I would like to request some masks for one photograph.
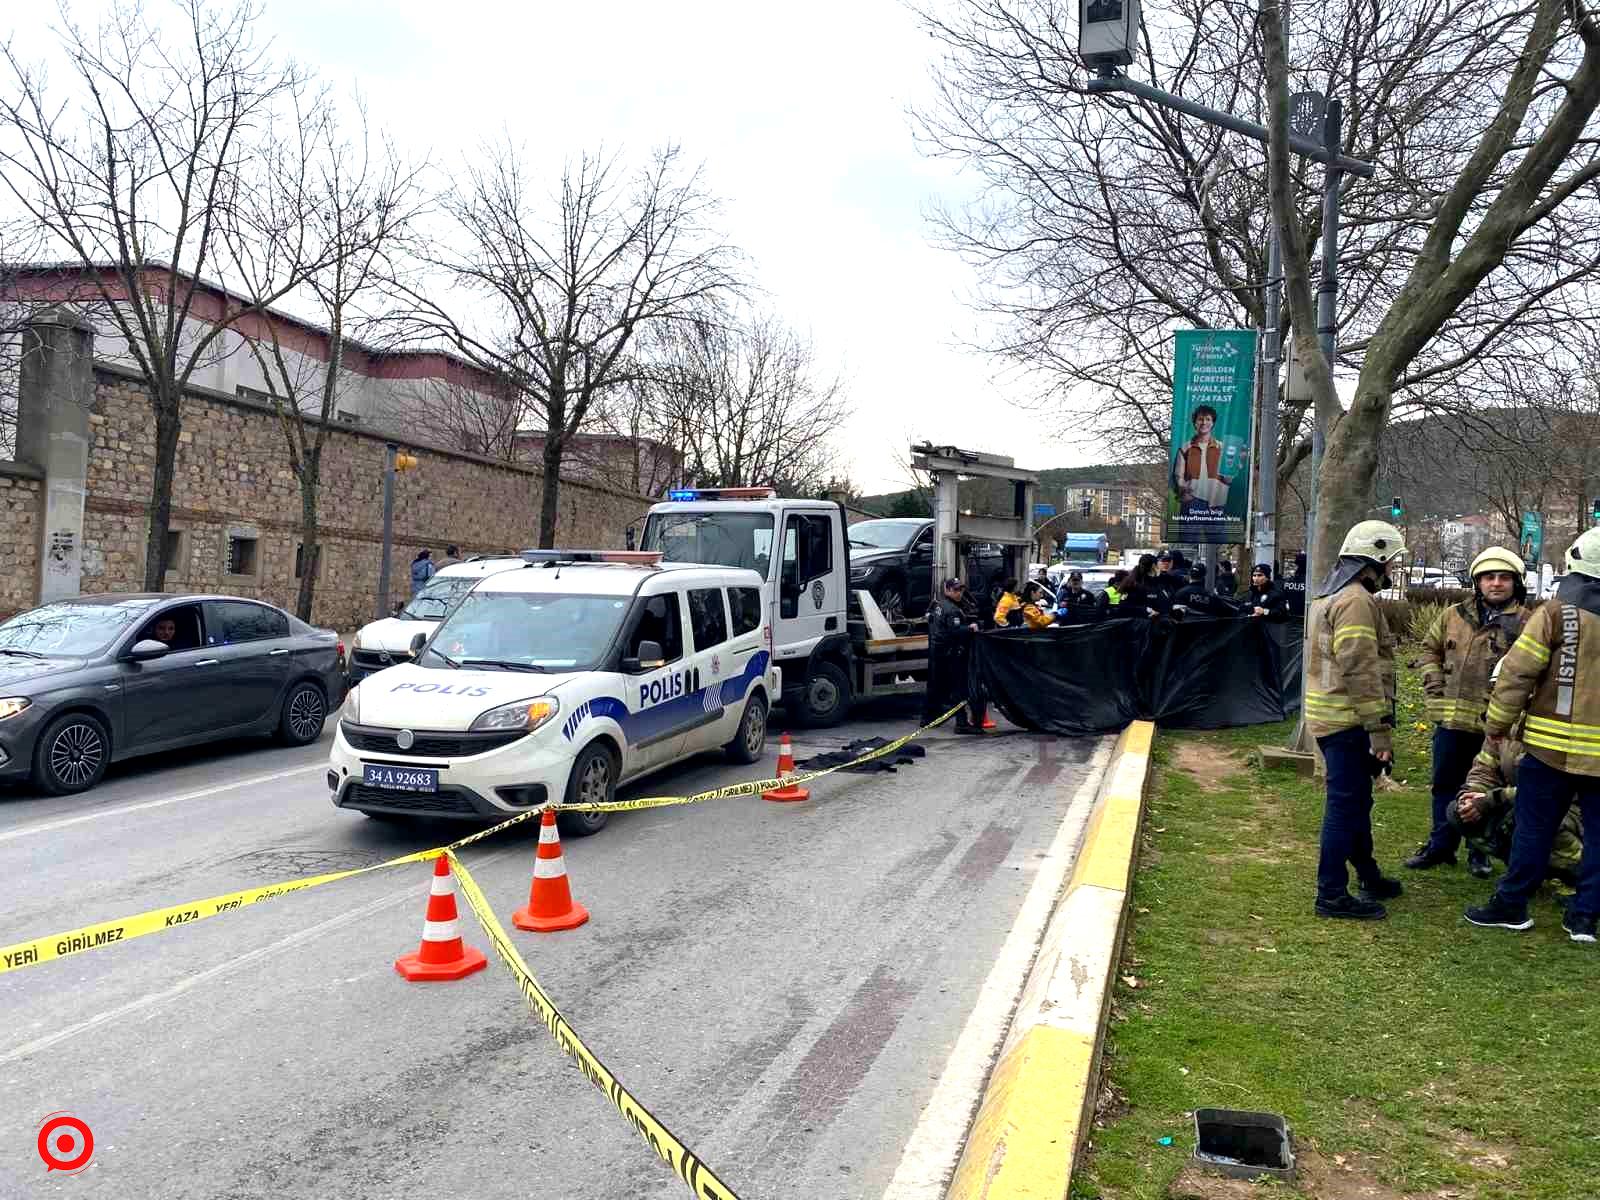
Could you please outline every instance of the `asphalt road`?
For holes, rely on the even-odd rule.
[[[593,913],[589,925],[562,935],[515,934],[525,959],[573,1025],[625,1084],[744,1198],[879,1198],[891,1179],[1045,854],[1064,827],[1081,828],[1106,744],[1007,734],[980,740],[940,732],[927,739],[928,758],[893,774],[838,774],[813,784],[809,804],[781,805],[745,799],[620,815],[599,836],[563,843],[575,895]],[[689,1195],[534,1021],[501,964],[455,984],[408,985],[393,972],[392,959],[418,945],[430,864],[378,872],[107,949],[0,976],[0,1197],[204,1198],[449,1196],[607,1198]],[[321,744],[298,750],[240,744],[120,768],[84,798],[0,792],[0,945],[233,889],[372,862],[460,837],[458,824],[389,825],[332,809],[321,776],[332,725]],[[527,898],[534,846],[531,825],[470,848],[463,857],[503,921]],[[93,1128],[96,1154],[81,1175],[47,1174],[34,1148],[40,1120],[69,1109]],[[681,794],[750,776],[709,757],[651,778],[634,794]],[[904,732],[914,710],[890,705],[847,727],[795,739],[799,757],[862,736]],[[489,947],[462,903],[469,944]]]

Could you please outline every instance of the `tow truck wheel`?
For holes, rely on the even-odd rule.
[[[604,742],[595,742],[586,747],[574,762],[565,793],[565,804],[613,802],[618,774],[618,764],[610,748]],[[572,837],[590,836],[602,830],[609,820],[609,812],[566,812],[557,814],[561,832]]]
[[[798,703],[790,706],[795,709],[799,722],[811,727],[827,727],[836,725],[844,720],[850,704],[850,687],[848,677],[842,668],[832,662],[822,662],[815,665],[797,696]]]
[[[735,738],[725,746],[725,753],[730,761],[742,764],[753,764],[760,759],[764,750],[767,733],[767,704],[760,695],[752,695],[747,703]]]

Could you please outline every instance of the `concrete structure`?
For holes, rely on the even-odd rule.
[[[0,463],[0,616],[55,596],[142,588],[154,457],[153,419],[146,387],[138,373],[94,358],[92,329],[59,309],[29,324],[19,401],[16,460]],[[166,587],[172,591],[203,590],[258,597],[292,608],[303,558],[299,485],[289,464],[284,433],[272,408],[233,395],[195,388],[184,399],[176,468]],[[396,479],[392,599],[409,587],[405,564],[420,546],[458,545],[464,553],[513,551],[535,544],[542,477],[539,470],[406,441],[421,465]],[[385,437],[334,422],[323,453],[320,523],[323,551],[313,617],[318,623],[348,629],[370,620],[380,557]],[[564,545],[622,546],[625,530],[649,506],[645,498],[570,481],[562,487],[556,539]]]

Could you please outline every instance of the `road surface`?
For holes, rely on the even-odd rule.
[[[525,959],[569,1020],[619,1078],[744,1199],[883,1197],[1048,850],[1081,829],[1110,739],[1069,741],[1011,732],[981,740],[941,731],[927,737],[928,758],[891,774],[836,774],[813,784],[810,803],[786,805],[743,799],[619,815],[598,837],[564,841],[566,867],[591,923],[563,935],[514,934]],[[417,946],[431,865],[413,863],[0,978],[0,1197],[204,1198],[449,1196],[600,1199],[689,1195],[535,1022],[500,962],[462,982],[413,986],[394,974],[393,958]],[[118,767],[96,791],[73,799],[0,792],[0,945],[242,887],[369,863],[460,837],[459,824],[385,824],[331,808],[323,778],[331,722],[321,744],[297,750],[242,743]],[[527,899],[536,828],[532,823],[466,850],[463,858],[503,920]],[[96,1153],[81,1175],[47,1174],[34,1146],[41,1119],[64,1109],[92,1127]],[[905,732],[915,711],[886,705],[840,729],[796,736],[800,758],[856,737]],[[709,757],[651,778],[630,794],[684,794],[753,775]],[[468,943],[489,946],[462,903]]]

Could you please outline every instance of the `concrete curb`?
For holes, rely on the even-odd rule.
[[[1063,1200],[1092,1123],[1096,1080],[1141,821],[1154,725],[1140,721],[1125,728],[1106,772],[1067,890],[1047,928],[1006,1039],[997,1058],[947,1194],[947,1200]]]

